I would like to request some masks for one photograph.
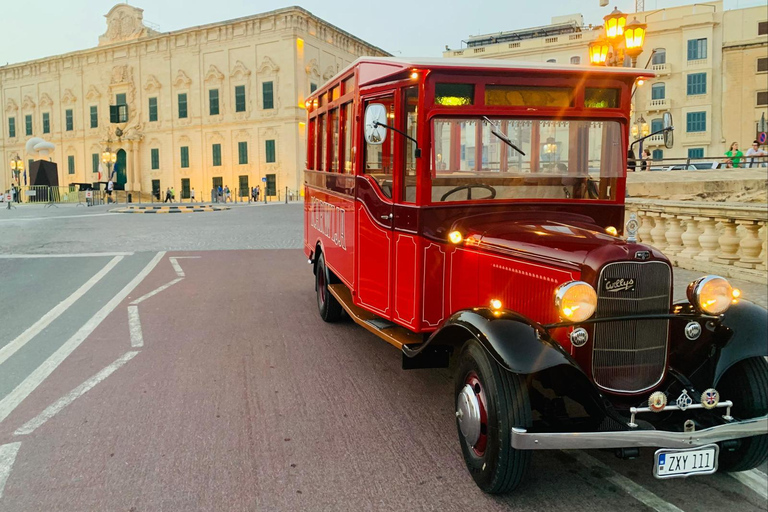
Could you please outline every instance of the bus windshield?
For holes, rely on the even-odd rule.
[[[625,164],[622,154],[621,126],[619,122],[608,120],[554,120],[468,117],[462,118],[435,117],[432,122],[431,189],[431,202],[524,199],[615,200],[617,179],[625,176]],[[521,151],[515,149],[493,133],[489,121]]]

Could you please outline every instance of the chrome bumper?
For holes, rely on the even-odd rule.
[[[688,448],[717,442],[760,435],[768,433],[768,415],[764,416],[717,426],[692,432],[672,432],[660,430],[646,430],[570,433],[529,433],[524,429],[512,428],[511,440],[513,448],[523,450],[625,448],[640,447]]]

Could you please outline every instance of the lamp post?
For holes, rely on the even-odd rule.
[[[624,60],[622,43],[624,42],[624,32],[627,16],[616,8],[608,15],[604,17],[604,23],[605,35],[613,50],[612,58],[608,65],[618,66],[622,66]]]
[[[19,186],[20,182],[20,175],[24,170],[24,163],[17,153],[16,157],[10,160],[10,166],[12,175],[11,178],[11,189],[14,190],[14,195],[17,203],[19,202],[18,191]],[[7,207],[7,209],[11,209],[11,203],[9,200]],[[16,182],[15,187],[13,182],[15,178]]]
[[[116,162],[117,157],[116,153],[112,152],[108,144],[107,149],[102,153],[102,162],[107,166],[108,174],[108,180],[111,180],[112,174],[112,167]]]
[[[638,21],[635,17],[633,21],[626,25],[624,31],[624,44],[626,53],[632,58],[632,68],[636,67],[637,57],[642,53],[647,25]]]

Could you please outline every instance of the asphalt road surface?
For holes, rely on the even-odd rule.
[[[652,476],[652,450],[645,450],[637,461],[623,461],[604,451],[536,452],[528,481],[511,496],[491,497],[478,490],[464,468],[454,423],[451,376],[447,370],[401,371],[399,352],[351,322],[327,325],[317,315],[311,272],[301,251],[301,205],[239,206],[230,211],[179,215],[104,215],[105,209],[22,210],[16,217],[0,217],[0,511],[313,510],[713,510],[766,510],[766,467],[735,477],[725,474],[659,481]],[[760,288],[738,283],[761,302]],[[688,277],[681,271],[677,292]]]

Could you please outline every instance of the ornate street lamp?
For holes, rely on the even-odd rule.
[[[639,134],[640,135],[645,138],[650,132],[650,128],[648,124],[644,118],[641,114],[637,119],[635,123],[631,128],[632,133],[633,137],[637,138]]]
[[[102,153],[102,162],[107,166],[108,174],[108,181],[112,176],[112,168],[115,163],[117,158],[116,153],[112,152],[108,144],[107,149]]]
[[[616,8],[608,15],[604,17],[604,25],[607,37],[609,41],[614,46],[621,41],[626,23],[627,16]]]
[[[607,39],[600,35],[596,40],[592,41],[589,45],[589,55],[590,63],[594,65],[606,65],[607,63],[608,53],[610,49],[610,45]]]
[[[19,177],[21,173],[24,169],[24,163],[22,159],[17,154],[15,158],[11,158],[10,162],[11,174],[12,172],[11,181],[11,187],[13,190],[13,180],[16,179],[16,187],[15,192],[16,198],[16,202],[19,202],[18,194],[19,194],[18,188],[19,184]],[[7,209],[11,209],[11,201],[7,201]]]
[[[636,67],[637,57],[642,53],[647,25],[638,21],[635,17],[633,21],[626,25],[624,31],[624,40],[625,50],[632,60],[632,68]]]

